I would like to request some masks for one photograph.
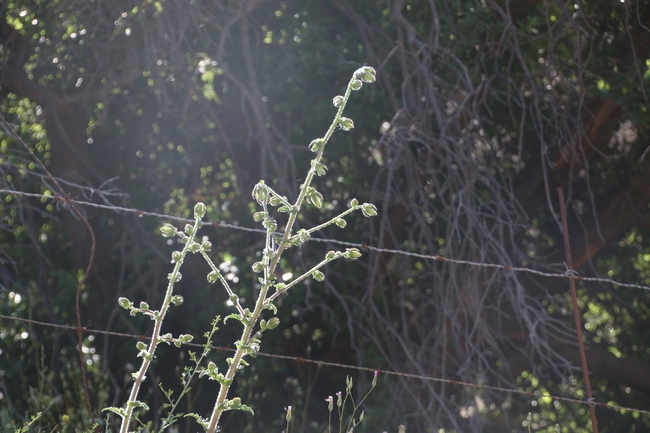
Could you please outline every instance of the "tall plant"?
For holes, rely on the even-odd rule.
[[[150,343],[138,342],[139,357],[143,358],[141,366],[133,375],[134,383],[124,408],[106,408],[122,417],[120,433],[128,433],[136,408],[148,409],[146,404],[138,400],[138,394],[158,345],[162,343],[172,343],[178,346],[191,341],[193,336],[185,334],[175,337],[170,334],[162,334],[163,321],[170,307],[180,305],[183,301],[182,297],[174,294],[174,286],[181,278],[180,270],[187,253],[200,253],[212,270],[206,277],[210,283],[220,282],[226,291],[232,304],[236,311],[225,318],[224,322],[230,319],[240,322],[243,327],[241,336],[235,343],[236,350],[234,356],[227,359],[228,367],[223,374],[212,361],[205,368],[197,366],[201,375],[206,375],[221,385],[209,420],[191,413],[208,433],[216,432],[223,411],[238,410],[253,412],[250,407],[242,403],[239,397],[228,398],[229,389],[238,371],[247,366],[246,356],[255,357],[258,353],[263,333],[278,326],[280,322],[276,316],[262,320],[262,311],[267,310],[277,313],[275,302],[277,298],[308,277],[321,281],[325,278],[320,269],[328,263],[339,258],[356,259],[362,255],[356,248],[349,248],[344,251],[329,251],[319,263],[288,283],[277,282],[275,270],[285,250],[292,247],[298,247],[309,240],[312,233],[334,224],[340,227],[346,227],[345,217],[355,211],[360,210],[366,218],[377,215],[377,208],[371,203],[360,204],[356,199],[352,199],[347,210],[326,222],[311,228],[294,231],[294,225],[305,203],[321,208],[324,196],[312,185],[315,176],[325,176],[327,168],[322,161],[324,150],[332,135],[338,129],[349,132],[354,126],[353,120],[341,116],[352,92],[360,89],[364,83],[374,82],[376,73],[372,67],[362,67],[353,74],[344,94],[334,97],[333,103],[338,109],[333,121],[324,136],[311,142],[309,148],[315,155],[295,203],[291,203],[262,180],[253,188],[252,196],[262,209],[253,215],[255,221],[261,222],[267,234],[261,260],[252,265],[252,270],[259,275],[260,290],[253,311],[242,306],[238,296],[221,273],[208,254],[212,244],[206,240],[198,243],[196,236],[206,212],[206,206],[199,202],[194,207],[194,224],[187,224],[182,231],[169,224],[163,225],[160,230],[164,237],[178,237],[184,248],[172,253],[173,270],[168,276],[169,281],[161,310],[152,310],[144,301],[137,306],[126,298],[119,298],[119,305],[130,311],[131,315],[142,314],[149,316],[154,322],[154,329]],[[278,213],[288,214],[287,224],[281,232],[276,231],[279,224],[269,211],[274,206]]]

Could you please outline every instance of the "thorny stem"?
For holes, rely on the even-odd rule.
[[[143,361],[135,379],[129,398],[126,405],[126,413],[123,417],[120,433],[128,433],[128,428],[132,418],[133,412],[136,406],[137,396],[142,383],[146,376],[146,372],[154,356],[155,349],[160,342],[160,333],[164,318],[169,308],[171,301],[173,292],[173,288],[183,261],[182,259],[176,262],[173,270],[169,278],[169,282],[162,307],[158,315],[154,319],[155,325],[149,346],[143,356]],[[200,218],[197,218],[192,230],[188,235],[187,241],[181,253],[183,258],[185,257],[193,240],[196,233],[201,225]]]
[[[264,260],[265,265],[264,274],[264,280],[253,312],[249,322],[245,324],[239,344],[225,377],[226,381],[222,383],[208,426],[207,433],[214,433],[216,429],[221,415],[224,410],[223,405],[227,397],[231,382],[235,375],[245,354],[245,348],[250,340],[253,329],[258,321],[267,299],[267,293],[270,286],[269,276],[273,275],[282,254],[288,244],[295,221],[302,205],[306,197],[306,193],[316,173],[316,167],[312,165],[301,188],[300,192],[289,218],[277,252],[271,258],[267,256]],[[329,140],[339,124],[342,114],[352,90],[352,85],[355,79],[353,76],[348,85],[342,101],[338,109],[335,117],[327,132],[323,138],[324,142],[323,146],[319,149],[315,158],[317,162],[321,161],[325,145]],[[270,228],[267,232],[265,247],[268,251],[272,234]]]

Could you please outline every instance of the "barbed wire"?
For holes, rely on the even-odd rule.
[[[650,286],[631,283],[625,283],[608,278],[581,276],[574,270],[568,270],[564,273],[552,273],[524,267],[515,267],[501,264],[477,262],[459,259],[448,258],[441,255],[430,255],[394,249],[389,249],[372,246],[365,243],[356,243],[343,241],[335,239],[310,237],[311,241],[336,244],[338,245],[391,254],[401,255],[429,260],[479,267],[498,269],[508,272],[522,272],[550,278],[564,278],[569,279],[572,275],[579,281],[609,284],[621,287],[638,289],[650,291]],[[70,199],[72,204],[122,212],[133,213],[140,217],[146,216],[186,223],[194,223],[192,219],[119,206],[102,204]],[[53,200],[64,204],[66,199],[59,196],[25,192],[7,189],[0,189],[1,193]],[[205,222],[204,225],[210,225],[216,228],[224,228],[256,233],[266,233],[267,230],[245,227],[220,221]]]
[[[530,391],[459,381],[455,380],[400,372],[389,370],[351,365],[347,364],[324,361],[286,355],[258,352],[258,356],[292,361],[336,368],[382,374],[392,376],[453,385],[522,395],[535,398],[546,398],[594,407],[602,407],[607,409],[628,411],[650,416],[650,410],[646,410],[595,401],[595,399],[585,400],[574,398],[554,395],[549,393],[537,391]],[[57,324],[30,319],[10,316],[0,315],[0,319],[13,320],[37,325],[74,331],[79,329],[75,326]],[[129,338],[141,340],[151,340],[149,336],[93,329],[84,327],[82,332]],[[209,348],[220,352],[235,352],[234,348],[210,345]],[[183,343],[182,346],[201,348],[206,346],[198,343]]]

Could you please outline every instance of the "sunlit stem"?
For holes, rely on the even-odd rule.
[[[188,235],[188,239],[181,253],[181,260],[177,261],[171,274],[162,307],[157,318],[154,319],[154,328],[150,343],[136,377],[126,405],[126,412],[123,418],[120,433],[128,433],[128,429],[131,422],[135,404],[142,383],[146,376],[146,372],[153,358],[156,348],[160,341],[160,333],[163,321],[171,303],[173,288],[181,266],[195,235],[201,224],[200,218],[197,218],[191,232]]]
[[[277,265],[290,237],[298,213],[305,199],[307,190],[311,183],[316,173],[315,164],[310,169],[302,186],[294,207],[297,211],[291,212],[277,253],[271,262],[270,271],[274,272]],[[343,112],[352,90],[352,84],[355,78],[352,78],[349,83],[344,94],[343,101],[338,108],[335,118],[323,138],[324,142],[318,151],[315,160],[320,163],[326,145],[339,124]]]
[[[357,206],[347,210],[339,215],[324,223],[314,227],[306,231],[310,234],[320,230],[330,225],[335,223],[335,221],[351,213],[360,208],[360,206]]]
[[[292,287],[294,286],[311,275],[312,272],[319,269],[332,260],[323,260],[308,271],[288,284],[280,290],[267,298],[272,301]]]
[[[234,303],[237,309],[240,314],[244,314],[244,311],[237,297],[235,297],[234,293],[227,282],[227,281],[213,262],[209,257],[206,252],[202,249],[200,252],[213,271],[216,273],[220,281],[223,285],[227,292],[230,300],[235,299]]]

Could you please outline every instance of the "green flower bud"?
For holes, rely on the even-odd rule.
[[[120,297],[119,299],[118,297],[118,302],[119,306],[125,309],[129,309],[133,307],[133,306],[132,302],[128,299],[124,297]]]
[[[180,272],[177,272],[175,277],[173,274],[173,273],[168,274],[168,278],[171,282],[175,283],[181,280],[182,276]]]
[[[322,207],[323,202],[323,198],[322,194],[317,191],[314,190],[312,194],[309,196],[309,200],[313,203],[315,207],[320,208]]]
[[[311,275],[313,279],[319,282],[322,282],[325,278],[324,274],[320,271],[316,270],[314,271],[312,271]]]
[[[362,212],[365,217],[372,217],[377,215],[377,209],[374,204],[368,203],[364,203],[362,206]]]
[[[190,343],[193,339],[193,336],[188,334],[181,334],[178,339],[184,344]]]
[[[364,66],[356,71],[354,75],[355,78],[360,80],[366,83],[371,83],[376,81],[376,72],[374,68],[368,66]]]
[[[268,231],[274,232],[277,228],[277,223],[274,219],[268,218],[264,220],[263,225]]]
[[[211,282],[211,284],[216,282],[218,278],[218,274],[217,271],[212,271],[207,275],[207,279],[210,284]]]
[[[195,205],[194,210],[194,218],[197,219],[202,219],[205,214],[207,210],[206,206],[203,202],[199,202]]]
[[[173,305],[178,306],[182,304],[184,300],[184,299],[182,296],[178,295],[173,295],[170,301]]]
[[[147,347],[145,343],[140,341],[136,344],[136,348],[141,351],[146,350]]]
[[[346,227],[347,223],[346,222],[343,218],[338,218],[335,220],[335,224],[339,227],[342,228]]]
[[[191,234],[193,230],[193,226],[190,224],[186,224],[184,228],[185,233],[190,234]]]
[[[358,205],[358,200],[356,198],[352,198],[354,199],[351,199],[350,204],[350,208],[356,208]]]
[[[269,329],[275,329],[280,324],[280,320],[276,317],[271,317],[266,324],[268,330]]]
[[[253,264],[252,267],[253,272],[258,273],[262,272],[264,269],[264,264],[262,261],[258,261]]]
[[[339,95],[340,96],[335,96],[333,99],[333,105],[336,107],[340,107],[344,102],[344,97]]]
[[[336,255],[336,252],[334,251],[330,251],[326,254],[325,259],[329,261],[335,259]]]
[[[195,242],[193,242],[188,246],[188,250],[193,253],[196,253],[200,251],[201,249],[201,245]]]
[[[263,220],[266,215],[266,212],[262,211],[260,211],[255,213],[254,213],[253,217],[254,221],[259,222]]]
[[[344,117],[340,118],[338,126],[345,131],[348,131],[354,128],[354,124],[352,120],[348,118]]]
[[[318,139],[312,140],[309,146],[309,149],[313,152],[317,152],[323,148],[325,144],[326,143],[324,139],[320,138]]]
[[[289,422],[291,421],[292,417],[292,408],[293,407],[289,406],[284,409],[287,411],[286,416],[286,421]]]
[[[201,244],[201,250],[204,251],[210,251],[212,246],[211,242],[210,241],[206,241]]]
[[[355,260],[362,256],[358,249],[354,248],[350,248],[345,250],[347,251],[343,254],[344,257],[348,259]]]
[[[140,309],[146,311],[150,310],[149,309],[149,304],[146,302],[142,301],[140,304]]]
[[[171,237],[175,235],[176,231],[176,230],[171,224],[167,223],[160,228],[161,234],[165,237]]]
[[[300,241],[303,243],[309,240],[310,236],[309,232],[307,230],[303,229],[302,229],[297,232]]]
[[[252,194],[253,198],[261,205],[269,203],[269,196],[263,181],[260,181],[253,189]]]
[[[172,263],[177,263],[181,261],[183,257],[182,252],[178,251],[174,251],[172,254]]]
[[[326,174],[326,172],[327,168],[325,164],[316,160],[312,160],[311,162],[312,168],[313,166],[318,176],[322,176]]]
[[[355,91],[360,89],[362,86],[362,81],[356,79],[352,81],[351,85],[351,89]]]
[[[270,199],[270,205],[273,206],[277,206],[281,204],[282,202],[280,198],[278,197],[273,195]]]

